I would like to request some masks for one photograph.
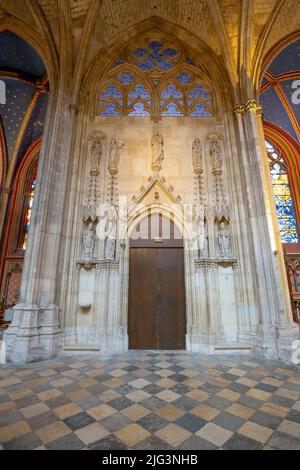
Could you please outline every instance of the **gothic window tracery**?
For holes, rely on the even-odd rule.
[[[183,47],[161,38],[146,38],[128,47],[121,53],[119,58],[100,85],[97,106],[97,116],[150,116],[156,120],[161,116],[204,116],[209,117],[213,115],[211,94],[192,58]]]
[[[23,225],[23,231],[24,231],[22,247],[25,251],[26,250],[28,238],[29,229],[31,218],[33,201],[35,192],[36,182],[36,176],[34,175],[31,179],[28,186],[28,190],[26,196],[27,196],[24,214]]]
[[[289,175],[289,169],[285,157],[280,150],[271,143],[266,140],[266,145],[270,169],[270,173],[275,202],[277,216],[279,224],[281,239],[283,243],[297,243],[299,240],[298,230],[293,195]]]

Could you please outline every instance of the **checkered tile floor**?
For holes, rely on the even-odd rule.
[[[177,449],[300,449],[300,368],[245,355],[207,356],[180,351],[170,352],[135,351],[120,355],[102,356],[98,355],[66,356],[51,360],[19,366],[9,364],[0,368],[0,446],[5,449],[156,449],[162,450]]]

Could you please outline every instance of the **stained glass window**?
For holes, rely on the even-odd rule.
[[[146,38],[133,46],[129,46],[122,51],[118,60],[114,64],[100,90],[97,106],[97,115],[104,116],[128,116],[153,117],[157,119],[161,116],[177,117],[182,116],[209,117],[213,115],[211,95],[209,91],[201,82],[201,72],[197,70],[197,66],[195,62],[183,47],[173,43],[166,39],[157,37],[152,39]]]
[[[36,183],[36,179],[34,177],[31,182],[29,187],[29,191],[27,197],[27,205],[26,205],[24,222],[25,230],[23,244],[22,248],[25,250],[27,246],[28,235],[31,218],[33,201],[35,192]]]
[[[281,238],[283,243],[297,243],[299,240],[297,223],[295,213],[293,197],[289,179],[288,169],[286,163],[286,161],[280,150],[269,142],[266,142],[266,145],[269,159],[270,171],[277,215],[278,219]]]

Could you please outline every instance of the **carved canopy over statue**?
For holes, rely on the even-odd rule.
[[[124,145],[123,143],[118,141],[114,138],[112,138],[110,142],[109,151],[108,169],[111,175],[117,175],[119,166],[120,158],[120,152]]]
[[[164,145],[162,134],[161,136],[158,132],[153,135],[151,143],[152,147],[152,170],[155,172],[159,172],[161,168],[161,164],[164,159],[164,154],[163,143]]]

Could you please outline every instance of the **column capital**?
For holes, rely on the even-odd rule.
[[[234,106],[233,110],[234,114],[240,114],[244,115],[247,112],[251,112],[255,113],[257,117],[262,117],[263,113],[263,107],[257,104],[256,100],[254,99],[248,99],[245,104],[239,104]]]

